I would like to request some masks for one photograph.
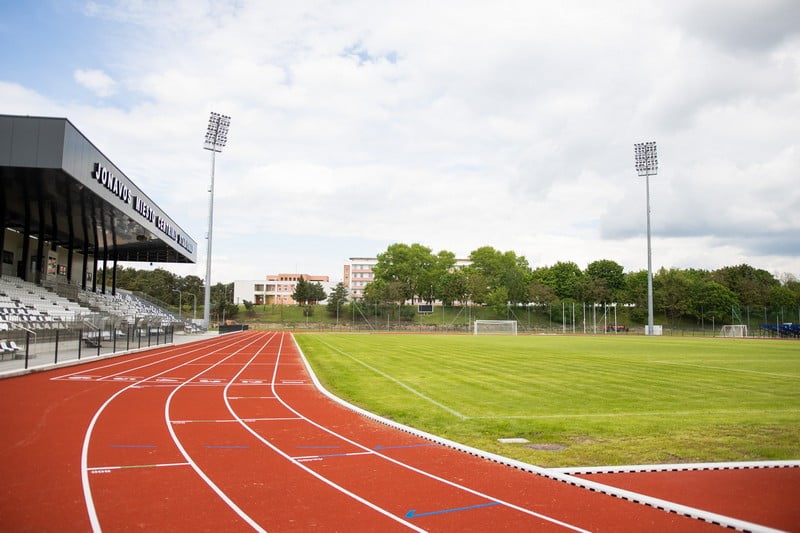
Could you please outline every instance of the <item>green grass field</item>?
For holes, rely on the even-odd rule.
[[[295,337],[324,385],[336,394],[375,413],[465,444],[546,467],[757,460],[800,459],[800,342],[755,340],[616,336],[521,336],[300,334]],[[497,438],[524,437],[530,444],[499,444]]]

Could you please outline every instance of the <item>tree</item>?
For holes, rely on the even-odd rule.
[[[337,314],[343,305],[347,302],[348,296],[348,290],[343,282],[339,282],[334,288],[334,289],[328,296],[326,309],[331,316],[337,316]]]
[[[785,306],[787,307],[797,305],[797,297],[789,287],[785,285],[776,285],[771,288],[769,296],[769,303],[771,306],[780,307]]]
[[[531,271],[528,263],[524,256],[517,256],[514,251],[501,252],[490,246],[485,246],[475,250],[470,254],[471,266],[472,271],[480,275],[486,283],[485,289],[486,293],[495,293],[495,299],[499,293],[495,289],[504,288],[510,303],[528,302],[528,284],[530,280]]]
[[[419,279],[418,293],[420,298],[430,303],[438,297],[437,292],[443,277],[453,271],[455,264],[455,255],[451,252],[442,250],[433,257],[433,261],[429,268],[423,271]]]
[[[647,287],[648,272],[644,270],[639,271],[626,274],[621,298],[623,302],[634,305],[630,312],[631,319],[637,322],[643,322],[648,318],[647,309],[648,302]]]
[[[464,268],[463,271],[466,278],[466,286],[468,299],[475,303],[480,304],[484,303],[489,291],[488,280],[471,265]]]
[[[318,282],[313,284],[309,284],[308,292],[309,300],[308,298],[309,303],[316,304],[323,300],[325,300],[327,296],[320,282]]]
[[[769,304],[769,298],[772,287],[779,285],[779,281],[767,271],[755,268],[746,264],[736,266],[724,267],[711,273],[712,279],[736,293],[741,304],[747,306],[765,306]]]
[[[238,314],[239,307],[232,302],[233,294],[233,283],[217,283],[211,287],[210,295],[211,305],[210,314],[215,315],[217,320],[220,322],[232,319]]]
[[[662,268],[656,274],[653,279],[654,291],[654,307],[663,308],[667,318],[676,319],[688,313],[691,308],[690,299],[691,280],[686,273],[678,269],[666,269]]]
[[[300,276],[293,292],[292,299],[299,305],[307,305],[311,302],[318,299],[314,297],[319,295],[319,291],[322,291],[322,298],[319,299],[324,299],[324,293],[320,284],[315,284],[319,286],[319,290],[315,289],[315,285],[306,281],[303,276]]]
[[[610,302],[617,301],[625,283],[624,268],[613,260],[603,259],[605,260],[598,260],[588,264],[584,272],[584,293],[585,299],[594,302]]]
[[[469,292],[467,272],[463,269],[457,269],[455,270],[446,272],[439,277],[435,293],[437,298],[445,305],[452,305],[457,301],[464,303],[469,299]]]
[[[551,287],[540,282],[534,281],[529,286],[529,301],[539,305],[549,304],[557,300],[556,294]]]
[[[509,293],[507,288],[502,285],[491,290],[487,296],[486,303],[493,308],[494,311],[499,315],[504,315],[508,312],[509,298]]]
[[[538,270],[536,276],[553,289],[558,299],[563,300],[573,299],[574,300],[579,300],[583,274],[579,267],[573,262],[558,262],[548,268]]]
[[[736,295],[726,287],[718,283],[711,281],[705,281],[701,279],[697,279],[689,282],[689,309],[686,311],[703,321],[710,318],[721,322],[730,317],[731,309],[738,306],[738,301]]]
[[[438,256],[433,255],[430,249],[417,243],[411,245],[396,243],[389,246],[386,251],[378,255],[376,264],[372,269],[376,280],[382,280],[388,284],[395,283],[394,288],[399,288],[402,294],[401,303],[409,298],[413,302],[416,298],[429,301],[433,299],[438,275],[442,274],[452,267],[455,261],[452,252],[439,252]]]

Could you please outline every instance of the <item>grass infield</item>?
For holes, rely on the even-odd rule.
[[[666,463],[800,459],[800,343],[792,341],[615,336],[514,336],[317,334],[297,334],[297,340],[324,385],[339,396],[380,415],[468,445],[546,467]],[[499,438],[525,438],[528,444],[499,444]]]

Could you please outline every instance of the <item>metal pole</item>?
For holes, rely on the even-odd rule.
[[[646,175],[646,189],[647,211],[647,248],[648,276],[647,280],[648,300],[648,335],[654,335],[654,321],[653,298],[652,267],[651,233],[651,216],[650,201],[649,172]]]
[[[654,329],[653,292],[652,281],[652,260],[651,237],[651,216],[649,176],[657,174],[658,166],[656,142],[652,141],[650,142],[638,143],[634,145],[635,166],[638,175],[646,178],[647,241],[648,283],[648,325],[646,335],[654,335]]]
[[[206,270],[205,281],[204,304],[204,316],[203,318],[206,329],[210,328],[210,306],[211,274],[212,241],[213,223],[214,180],[215,176],[215,159],[216,151],[212,151],[211,181],[209,191],[209,219],[207,237],[207,247]]]

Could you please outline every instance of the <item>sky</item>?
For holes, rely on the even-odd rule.
[[[795,0],[547,1],[395,0],[173,0],[0,0],[0,114],[66,117],[199,244],[197,265],[158,265],[181,275],[205,276],[211,153],[202,146],[210,111],[232,116],[227,146],[216,158],[211,283],[263,278],[269,274],[296,272],[341,279],[344,262],[351,257],[375,257],[393,243],[418,243],[464,257],[483,245],[525,256],[533,268],[570,260],[582,268],[593,261],[610,258],[630,272],[647,269],[646,184],[634,169],[634,143],[657,141],[659,169],[650,179],[652,267],[713,269],[745,263],[777,275],[800,277],[800,3]]]

